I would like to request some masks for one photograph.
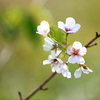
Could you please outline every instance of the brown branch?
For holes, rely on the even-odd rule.
[[[22,99],[22,95],[21,92],[18,92],[20,99],[21,100],[28,100],[36,93],[40,90],[47,90],[49,88],[44,88],[44,87],[56,74],[56,72],[55,72],[51,74],[48,78],[43,81],[43,83],[42,83],[32,92],[24,99]],[[97,31],[96,34],[96,36],[89,42],[84,46],[87,48],[97,45],[97,43],[93,44],[92,43],[97,39],[100,37],[100,33],[99,35]],[[91,46],[91,44],[92,44],[92,45]]]
[[[97,39],[100,37],[100,33],[99,35],[97,31],[96,34],[94,38],[84,46],[87,48],[92,47],[93,46],[98,44],[96,43],[92,45],[89,44],[91,44]]]
[[[18,92],[20,100],[24,100],[22,98],[21,92]]]

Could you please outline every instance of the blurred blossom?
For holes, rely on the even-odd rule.
[[[38,25],[37,30],[39,32],[35,32],[44,36],[47,36],[50,31],[49,23],[47,21],[43,21],[39,24],[41,25]]]

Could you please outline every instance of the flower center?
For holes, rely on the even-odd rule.
[[[43,32],[46,33],[49,31],[45,29]]]
[[[66,33],[67,32],[72,30],[71,29],[65,28]]]
[[[73,54],[75,55],[79,55],[79,53],[80,49],[73,49]]]
[[[53,59],[53,62],[56,62],[57,60],[58,59]]]

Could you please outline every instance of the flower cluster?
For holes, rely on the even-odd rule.
[[[58,23],[58,27],[53,27],[55,26],[50,27],[49,23],[46,21],[42,21],[38,27],[37,28],[37,33],[43,35],[44,37],[44,42],[45,44],[43,45],[44,51],[49,51],[52,53],[48,56],[48,60],[44,60],[42,65],[51,64],[51,66],[52,72],[61,73],[64,77],[71,78],[71,72],[69,71],[68,64],[70,63],[75,64],[75,63],[79,64],[79,68],[77,69],[76,70],[74,73],[75,78],[77,78],[81,77],[82,72],[86,74],[89,74],[89,72],[93,72],[92,70],[88,68],[85,64],[85,61],[83,57],[81,57],[85,55],[87,51],[86,47],[83,47],[81,43],[78,41],[76,41],[71,45],[67,43],[67,39],[69,34],[75,33],[79,30],[81,26],[80,24],[76,24],[75,20],[73,19],[75,18],[70,17],[66,18],[66,22],[64,23],[60,21]],[[64,61],[61,59],[67,55],[68,57],[69,58],[65,61]]]

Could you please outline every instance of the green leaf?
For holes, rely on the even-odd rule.
[[[60,43],[66,41],[65,38],[65,33],[60,29],[54,26],[53,26],[51,27],[50,28],[50,37],[56,41],[56,42]]]

